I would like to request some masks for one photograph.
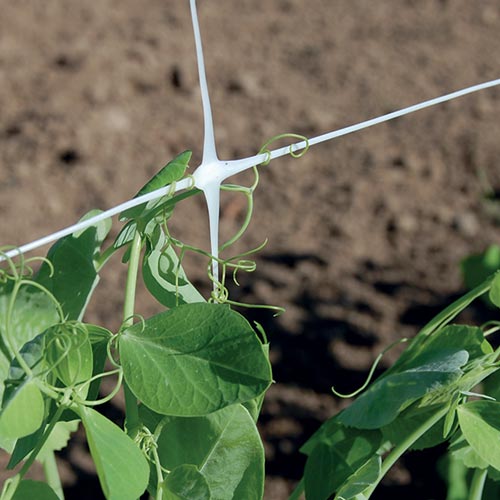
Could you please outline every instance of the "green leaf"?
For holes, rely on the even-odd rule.
[[[21,287],[15,299],[8,327],[13,348],[18,351],[26,344],[49,327],[59,321],[59,316],[56,307],[53,302],[44,292],[32,285],[26,285]],[[0,287],[0,335],[3,341],[6,341],[7,316],[12,292],[12,284]],[[3,382],[9,374],[11,360],[0,352],[0,401],[3,396],[4,386]]]
[[[48,484],[43,482],[30,480],[22,480],[19,484],[14,495],[13,494],[12,500],[25,500],[30,499],[35,500],[59,500],[59,497],[57,495]]]
[[[147,487],[149,475],[149,468],[148,463],[141,451],[133,441],[118,426],[96,411],[90,408],[82,406],[77,410],[84,425],[91,454],[96,467],[100,483],[107,500],[136,500],[140,497]]]
[[[19,439],[15,442],[15,446],[12,451],[7,467],[7,469],[12,469],[24,459],[36,446],[39,440],[42,436],[45,429],[45,425],[43,423],[35,432],[23,437]]]
[[[477,327],[462,325],[448,325],[430,336],[423,345],[422,351],[430,352],[455,348],[458,350],[465,349],[469,354],[469,361],[494,351],[488,341],[484,337],[484,333],[481,328]]]
[[[34,433],[41,425],[44,418],[45,409],[43,397],[34,380],[30,379],[18,386],[3,403],[0,415],[0,435],[9,438],[19,438]]]
[[[271,383],[271,367],[262,346],[249,323],[239,314],[224,305],[199,303],[180,306],[152,317],[125,330],[119,338],[120,357],[126,381],[137,398],[156,412],[168,415],[187,416],[202,416],[237,402],[247,401],[263,393]]]
[[[488,477],[492,480],[496,482],[500,482],[500,471],[492,467],[489,467],[488,470]]]
[[[179,261],[179,259],[174,249],[170,245],[163,250],[164,239],[159,241],[155,248],[145,254],[142,271],[145,284],[150,293],[162,304],[169,308],[184,304],[202,302],[206,302],[203,297],[188,279]]]
[[[381,471],[381,457],[377,455],[374,455],[353,474],[348,479],[342,486],[335,498],[338,500],[359,500],[358,494],[359,495],[375,482],[377,481]]]
[[[107,356],[107,349],[108,343],[112,337],[112,333],[107,329],[97,325],[85,324],[88,333],[92,348],[92,354],[93,362],[92,375],[94,376],[103,373]],[[96,399],[98,396],[102,378],[98,378],[91,383],[87,395],[88,400]]]
[[[322,426],[321,431],[316,433],[304,446],[301,451],[309,453],[304,472],[305,487],[306,497],[321,500],[328,499],[335,492],[370,459],[376,454],[382,443],[382,434],[378,431],[367,431],[344,427],[337,421],[332,419]]]
[[[494,278],[492,284],[489,294],[489,298],[490,300],[495,306],[500,307],[500,274],[498,273],[497,273]],[[497,269],[500,268],[500,255],[499,256],[499,260]],[[500,247],[497,247],[499,254],[500,254]]]
[[[468,289],[472,289],[481,283],[493,273],[499,269],[500,269],[500,246],[496,245],[492,245],[483,253],[471,255],[465,258],[461,263],[462,274],[465,285]]]
[[[42,375],[46,370],[46,364],[44,363],[45,335],[47,330],[38,335],[33,339],[24,344],[19,351],[21,357],[32,371],[35,376]],[[23,380],[27,376],[19,364],[18,359],[14,358],[11,363],[8,374],[9,381],[12,383],[17,383]]]
[[[240,405],[233,405],[204,417],[185,418],[179,417],[171,419],[163,428],[158,441],[158,451],[162,466],[172,470],[184,464],[194,464],[208,482],[212,499],[223,500],[241,499],[250,500],[261,500],[263,495],[264,475],[264,450],[256,426],[247,410]]]
[[[465,467],[472,469],[484,469],[488,467],[488,462],[482,459],[467,442],[462,433],[457,433],[457,437],[454,438],[449,448],[449,453],[453,460],[461,462]]]
[[[98,257],[100,246],[110,228],[110,221],[106,220],[79,233],[62,238],[53,245],[49,251],[47,257],[51,262],[54,268],[53,276],[50,268],[46,263],[42,266],[37,276],[36,281],[46,287],[58,299],[68,320],[81,320],[92,293],[99,280],[93,261]],[[100,213],[94,210],[91,214]],[[90,213],[82,219],[88,218]]]
[[[436,413],[441,411],[446,405],[442,404],[436,404],[419,408],[412,406],[402,413],[387,426],[383,427],[382,430],[384,437],[390,441],[395,446],[403,441],[427,421]],[[443,428],[445,419],[442,419],[432,426],[427,432],[411,445],[410,450],[422,450],[436,446],[446,440],[444,436]]]
[[[183,177],[192,154],[192,151],[184,151],[168,163],[151,179],[141,188],[134,198],[138,197],[158,189],[179,180]],[[143,204],[133,207],[122,212],[119,217],[120,220],[129,219],[134,219],[141,216],[145,209],[149,208],[147,203],[143,203]],[[157,200],[153,200],[153,202],[157,202]]]
[[[453,351],[439,350],[435,352],[423,352],[420,356],[413,360],[406,370],[386,376],[378,380],[353,403],[338,416],[338,420],[345,425],[366,429],[376,429],[387,425],[395,419],[397,415],[411,404],[424,396],[438,391],[442,391],[458,379],[462,373],[460,369],[467,361],[469,356],[466,350]]]
[[[498,369],[494,372],[484,380],[484,388],[483,393],[497,400],[500,400],[500,369]]]
[[[207,480],[195,465],[190,465],[186,464],[177,467],[171,471],[164,482],[164,489],[168,500],[209,500],[212,498]]]
[[[454,319],[457,315],[471,304],[475,300],[489,291],[494,277],[490,275],[487,279],[472,290],[455,301],[438,314],[421,329],[417,335],[412,341],[410,345],[402,354],[393,367],[386,372],[388,374],[398,370],[407,363],[408,359],[413,358],[415,353],[426,340],[430,336]]]
[[[400,372],[420,362],[419,360],[428,353],[434,353],[441,351],[444,353],[449,353],[454,350],[456,351],[465,350],[469,353],[469,359],[471,360],[493,352],[491,345],[485,340],[483,331],[480,328],[463,325],[448,325],[434,332],[421,342],[417,348],[412,349],[411,355],[405,351],[404,361],[398,360],[395,364],[387,373]]]
[[[500,470],[500,403],[488,401],[474,401],[459,406],[457,410],[460,426],[464,436],[467,441],[478,455],[482,459],[495,468]]]

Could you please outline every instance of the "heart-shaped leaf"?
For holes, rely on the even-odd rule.
[[[138,399],[155,411],[166,415],[189,416],[205,415],[235,403],[248,401],[264,392],[271,383],[271,368],[262,345],[248,322],[239,314],[224,305],[198,303],[180,306],[152,317],[125,330],[119,340],[120,357],[126,381]]]

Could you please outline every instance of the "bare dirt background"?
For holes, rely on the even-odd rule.
[[[301,160],[281,159],[261,169],[262,181],[256,196],[253,224],[239,247],[247,250],[269,237],[269,244],[257,259],[258,271],[241,279],[242,287],[233,291],[235,299],[284,305],[288,313],[276,319],[266,312],[247,314],[265,325],[270,338],[276,383],[266,398],[260,429],[266,442],[268,480],[265,499],[283,500],[301,473],[304,459],[296,451],[315,428],[343,404],[331,396],[331,384],[346,392],[358,387],[377,352],[394,340],[413,333],[441,307],[463,291],[459,269],[460,259],[499,240],[497,215],[484,202],[488,181],[494,192],[500,190],[500,89],[492,89],[313,148]],[[72,0],[0,0],[0,244],[21,244],[72,223],[91,208],[108,208],[134,195],[138,188],[174,155],[188,148],[194,151],[193,167],[201,159],[202,119],[188,0],[103,0],[95,3]],[[500,3],[496,0],[388,0],[376,2],[368,0],[202,0],[199,10],[220,158],[233,158],[255,153],[271,136],[288,131],[312,136],[409,105],[431,97],[500,76]],[[434,470],[435,454],[418,454],[407,458],[387,480],[378,498],[439,499],[445,496]],[[67,498],[97,498],[96,481],[79,433],[68,452],[59,458],[67,483]],[[124,274],[118,262],[104,273],[102,287],[90,306],[88,319],[116,329],[120,322]],[[207,248],[207,221],[202,197],[184,205],[173,224],[176,236]],[[232,235],[245,213],[244,200],[232,196],[223,200],[221,231]],[[194,281],[208,291],[204,269],[194,260],[189,267]],[[145,294],[140,296],[138,310],[146,315],[160,310]]]

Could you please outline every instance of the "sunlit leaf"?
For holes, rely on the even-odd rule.
[[[450,445],[449,451],[450,455],[453,459],[461,462],[466,467],[472,469],[484,469],[488,467],[488,462],[481,458],[465,439],[463,433],[457,433],[457,436]]]
[[[0,413],[0,435],[9,438],[20,438],[33,433],[40,427],[43,421],[45,409],[43,397],[34,380],[30,379],[25,381],[9,394],[5,401],[4,399]]]
[[[141,188],[134,198],[138,197],[158,189],[179,180],[183,177],[192,154],[192,151],[184,151],[168,163],[151,179]],[[120,220],[129,219],[134,219],[143,215],[144,210],[149,208],[147,203],[143,203],[143,204],[133,207],[122,212],[119,216]]]
[[[490,300],[495,306],[500,307],[500,273],[497,273],[494,278],[492,284],[489,294],[489,298]],[[498,267],[497,269],[500,268],[500,261]],[[499,250],[500,251],[500,247],[497,247]]]
[[[247,401],[260,395],[271,383],[270,365],[262,346],[251,326],[241,315],[231,310],[228,306],[204,303],[198,303],[181,306],[152,317],[125,330],[119,338],[120,357],[127,383],[138,399],[155,411],[166,415],[193,416],[205,415],[234,403]]]
[[[489,401],[474,401],[459,406],[457,410],[460,426],[464,436],[467,441],[478,455],[482,459],[495,468],[500,470],[500,403]]]
[[[93,409],[81,406],[78,411],[84,425],[91,454],[96,466],[100,483],[107,500],[136,500],[140,497],[147,487],[149,475],[149,468],[148,463],[140,450],[130,437],[111,421]]]
[[[52,300],[44,293],[33,285],[22,286],[15,298],[8,324],[10,342],[6,342],[7,316],[11,299],[12,286],[7,286],[0,286],[0,335],[3,341],[19,351],[23,346],[52,325],[59,321],[57,310]],[[3,383],[9,373],[11,362],[10,358],[0,352],[0,374],[1,378],[0,389],[0,401],[5,387]]]

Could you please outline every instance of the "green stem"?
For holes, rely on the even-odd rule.
[[[410,434],[389,453],[382,464],[380,473],[378,478],[375,482],[371,484],[369,488],[363,492],[364,496],[368,500],[371,496],[382,479],[397,461],[411,446],[414,443],[448,413],[448,407],[446,407],[433,415],[419,427],[417,428]]]
[[[133,323],[133,319],[135,304],[136,289],[140,257],[142,246],[142,239],[139,231],[136,231],[131,247],[131,251],[128,269],[123,316],[124,318],[123,326],[131,326]],[[133,436],[139,425],[139,418],[137,400],[124,380],[124,389],[126,412],[126,417],[125,426],[129,435]]]
[[[487,475],[487,469],[475,469],[474,475],[473,475],[468,498],[470,500],[481,500],[483,492],[483,490]]]
[[[111,246],[101,253],[98,258],[95,262],[95,267],[97,272],[99,272],[106,263],[117,250],[112,244]]]
[[[45,475],[47,482],[61,500],[64,500],[64,494],[61,482],[54,453],[52,452],[46,456],[43,462],[43,467]]]
[[[153,457],[155,465],[157,477],[157,495],[155,500],[163,500],[163,492],[162,485],[164,478],[163,479],[163,474],[160,463],[160,459],[156,448],[153,448]]]

